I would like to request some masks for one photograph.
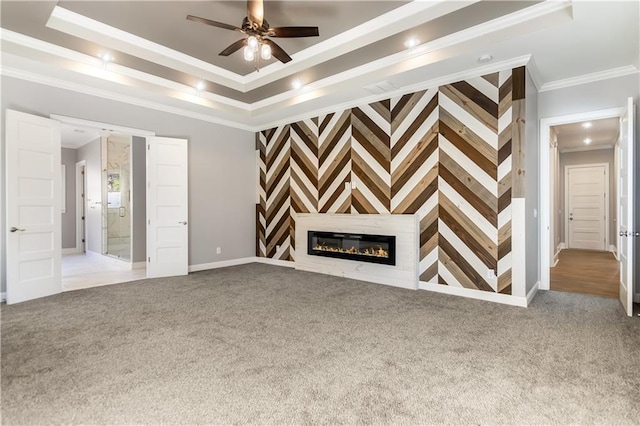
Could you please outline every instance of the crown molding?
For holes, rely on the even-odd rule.
[[[15,68],[8,67],[4,65],[0,67],[0,75],[27,81],[48,86],[115,101],[176,115],[225,126],[254,132],[254,127],[235,121],[218,118],[211,115],[200,113],[177,107],[143,99],[138,97],[120,94],[115,92],[52,77]]]
[[[311,113],[303,113],[298,115],[290,116],[284,119],[265,122],[256,126],[254,131],[259,131],[290,123],[312,118],[321,115],[356,107],[360,105],[367,104],[400,96],[408,93],[412,93],[440,86],[505,70],[527,65],[531,59],[531,55],[525,55],[507,60],[481,66],[466,70],[461,72],[449,74],[445,76],[423,81],[418,83],[401,87],[395,90],[360,98],[346,102],[315,110]]]
[[[560,154],[577,152],[588,151],[605,150],[612,149],[615,147],[612,145],[599,145],[595,146],[590,146],[578,147],[561,149],[559,150]]]
[[[625,66],[611,69],[578,76],[565,79],[548,82],[543,84],[539,91],[543,92],[561,89],[595,82],[630,75],[640,73],[637,67],[633,65]]]
[[[393,35],[475,3],[480,0],[468,0],[458,1],[438,0],[429,2],[415,1],[399,7],[347,31],[317,44],[293,55],[294,63],[285,65],[277,62],[244,76],[206,62],[135,35],[58,6],[54,7],[46,26],[53,29],[100,44],[107,47],[157,63],[206,80],[220,84],[244,93],[355,50],[389,36]]]

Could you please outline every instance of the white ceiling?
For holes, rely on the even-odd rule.
[[[557,126],[551,128],[557,133],[558,148],[560,152],[567,152],[608,148],[613,148],[617,140],[619,133],[619,118],[606,118],[608,119],[593,120],[586,122],[580,122]],[[589,144],[585,143],[586,138],[590,139]]]
[[[461,1],[307,1],[266,1],[264,13],[272,26],[318,25],[323,38],[303,40],[277,40],[294,58],[289,64],[270,63],[258,72],[248,72],[239,52],[227,58],[215,56],[238,35],[184,20],[185,12],[237,25],[244,15],[243,1],[157,2],[66,1],[56,2],[2,2],[2,69],[2,74],[241,128],[256,130],[375,100],[500,69],[528,64],[540,91],[610,76],[638,73],[640,7],[637,1]],[[403,46],[404,40],[414,34],[423,44],[408,50]],[[104,51],[112,52],[115,60],[105,66],[97,56]],[[383,82],[386,92],[374,94],[365,87]],[[476,61],[481,54],[491,54],[494,60],[482,65]],[[206,88],[199,93],[192,87],[202,79]],[[291,85],[295,78],[305,84],[297,91]]]

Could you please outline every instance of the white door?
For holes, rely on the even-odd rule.
[[[608,178],[607,167],[603,165],[596,166],[566,166],[566,193],[568,205],[567,212],[568,248],[579,249],[599,250],[606,251],[606,221],[608,206],[607,194],[608,186]]]
[[[634,147],[635,143],[634,132],[634,120],[635,112],[632,98],[629,98],[626,111],[621,120],[619,150],[619,234],[620,284],[619,296],[627,315],[631,316],[633,309],[634,276],[633,272],[634,254],[634,207],[635,200],[633,188],[635,179],[634,160]]]
[[[62,292],[61,269],[61,145],[60,122],[11,110],[7,110],[6,115],[7,227],[7,303],[11,304]]]
[[[147,137],[147,235],[147,277],[158,277],[184,275],[188,274],[188,144],[187,140],[159,137]]]

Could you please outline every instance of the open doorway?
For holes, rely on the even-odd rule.
[[[71,290],[130,281],[146,277],[146,234],[145,229],[146,207],[146,193],[145,189],[146,159],[145,138],[121,131],[62,122],[61,128],[63,168],[75,173],[63,182],[65,198],[63,204],[69,206],[63,214],[62,227],[63,252],[61,269],[63,290]]]

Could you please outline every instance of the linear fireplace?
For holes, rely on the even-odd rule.
[[[390,236],[329,232],[308,231],[308,254],[313,255],[381,264],[390,265],[396,265],[396,236]]]

